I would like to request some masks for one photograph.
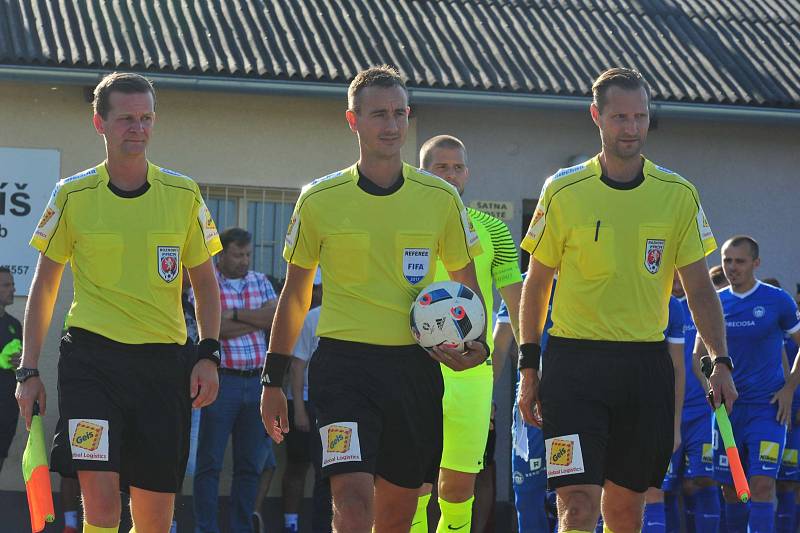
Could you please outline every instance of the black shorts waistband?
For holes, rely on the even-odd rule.
[[[565,350],[570,350],[591,352],[601,354],[625,354],[640,355],[643,353],[662,353],[666,348],[666,340],[646,342],[647,341],[612,341],[600,340],[578,339],[550,336],[547,341],[547,349],[553,348]]]
[[[172,355],[185,346],[174,343],[152,343],[132,344],[122,343],[96,333],[81,328],[71,327],[67,329],[67,334],[71,341],[77,344],[86,345],[111,351],[120,352],[132,355]]]
[[[391,346],[389,345],[379,345],[336,339],[325,337],[321,337],[319,343],[319,348],[347,354],[367,356],[378,356],[393,357],[402,356],[406,357],[410,354],[418,351],[427,355],[425,351],[419,345],[415,344]]]
[[[262,370],[258,368],[252,369],[234,369],[230,368],[220,367],[218,370],[220,374],[223,374],[241,377],[252,377],[261,376]]]

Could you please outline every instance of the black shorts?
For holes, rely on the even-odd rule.
[[[285,436],[288,462],[294,464],[310,463],[312,460],[312,451],[316,444],[316,439],[312,440],[312,436],[316,434],[315,425],[315,414],[310,402],[305,401],[304,404],[310,420],[310,431],[301,431],[296,428],[294,418],[295,410],[293,400],[288,400],[288,418],[290,432]]]
[[[130,486],[157,492],[175,493],[182,483],[188,457],[191,402],[189,395],[189,376],[196,357],[193,345],[161,344],[123,344],[85,330],[72,327],[61,341],[58,369],[59,419],[51,457],[51,469],[66,476],[79,470],[119,472],[122,490]]]
[[[19,415],[19,407],[16,401],[15,396],[16,385],[15,374],[13,370],[0,369],[0,459],[4,459],[8,456],[8,452],[16,431]]]
[[[400,487],[417,488],[424,482],[433,482],[437,475],[442,449],[442,398],[444,387],[440,366],[428,353],[417,345],[399,346],[380,346],[322,338],[311,360],[309,370],[309,395],[316,409],[322,459],[322,476],[359,472],[375,474]]]
[[[641,494],[651,487],[661,487],[672,454],[674,423],[674,373],[666,343],[590,341],[549,337],[540,389],[549,488],[585,484],[603,485],[605,479]]]

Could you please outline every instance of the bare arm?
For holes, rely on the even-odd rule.
[[[255,331],[258,331],[262,329],[246,323],[233,320],[232,319],[222,318],[220,329],[220,339],[226,339],[239,337]]]
[[[692,363],[692,370],[700,383],[706,394],[708,394],[709,388],[708,382],[701,369],[700,359],[708,353],[704,344],[699,336],[697,335],[693,352]]]
[[[199,338],[219,339],[221,316],[221,309],[219,288],[211,258],[203,263],[188,270],[195,298],[195,307]]]
[[[674,436],[675,434],[673,453],[676,451],[681,441],[681,429],[682,411],[684,400],[685,383],[686,381],[684,355],[684,344],[668,343],[668,348],[673,365],[675,380],[675,403]]]
[[[292,354],[294,346],[300,333],[306,315],[310,306],[313,281],[316,269],[305,269],[289,263],[284,288],[278,301],[272,324],[269,351],[275,353],[288,355]]]
[[[679,269],[680,278],[686,293],[688,304],[698,331],[698,335],[706,346],[709,353],[713,357],[728,355],[726,341],[724,320],[720,301],[707,272],[707,266],[704,258]],[[712,401],[714,409],[724,400],[727,411],[731,410],[738,395],[729,369],[724,365],[715,365],[709,381],[710,386],[713,393]]]
[[[518,340],[520,338],[519,327],[519,319],[520,305],[522,286],[522,282],[518,282],[499,289],[500,294],[505,302],[509,312],[514,339]]]
[[[498,322],[495,327],[493,334],[494,345],[493,360],[493,381],[496,383],[503,371],[506,363],[506,359],[510,356],[513,362],[517,360],[512,350],[515,345],[513,333],[511,324],[503,322],[503,323]]]
[[[23,333],[22,366],[26,368],[37,368],[44,340],[51,321],[52,315],[64,269],[64,265],[54,261],[40,253],[26,305]],[[26,428],[30,429],[34,401],[39,401],[40,413],[44,415],[46,411],[46,395],[43,383],[39,377],[33,377],[17,385],[16,396],[21,414],[25,420]]]
[[[520,311],[520,331],[521,343],[533,343],[540,344],[543,330],[547,315],[547,309],[550,296],[555,268],[548,267],[531,256],[528,274],[523,284]],[[538,396],[538,374],[533,368],[527,368],[520,371],[521,377],[517,401],[523,418],[526,423],[540,427],[542,422],[536,411],[541,412],[541,407]]]
[[[547,311],[552,285],[555,268],[548,267],[532,257],[530,261],[528,275],[523,283],[519,316],[519,327],[521,339],[521,343],[540,343],[547,316]]]
[[[798,361],[797,353],[791,370],[786,377],[785,385],[777,392],[773,396],[771,403],[778,402],[778,412],[776,418],[780,423],[791,424],[791,410],[794,393],[800,381],[800,364]],[[782,362],[785,371],[788,367],[788,357],[784,348],[782,351]],[[800,341],[800,332],[795,332],[792,336],[796,343]]]
[[[201,342],[205,339],[219,340],[220,331],[221,309],[219,288],[211,258],[203,263],[188,270],[195,297],[195,312],[197,321],[199,338]],[[215,402],[218,390],[218,377],[216,365],[210,359],[200,359],[195,364],[192,370],[190,380],[190,394],[193,399],[192,407],[199,408]]]
[[[685,290],[688,304],[698,332],[712,357],[728,355],[726,341],[724,320],[720,300],[708,275],[705,258],[679,269],[682,284]]]
[[[279,299],[271,330],[268,359],[272,357],[287,357],[292,353],[310,305],[313,282],[316,268],[305,269],[289,263],[284,288]],[[287,415],[287,405],[286,398],[281,387],[263,387],[261,398],[261,410],[262,420],[269,435],[277,443],[282,442],[285,433],[289,431]]]
[[[237,309],[237,321],[248,324],[254,327],[254,330],[266,330],[270,328],[272,324],[278,303],[278,299],[273,299],[264,303],[260,308],[254,309]]]

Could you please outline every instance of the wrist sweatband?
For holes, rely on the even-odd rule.
[[[519,348],[519,356],[518,367],[520,370],[525,369],[532,369],[539,370],[540,368],[541,346],[536,343],[523,343]]]
[[[218,340],[210,338],[200,340],[197,346],[197,355],[198,359],[209,359],[215,362],[218,368],[220,365],[220,344]]]
[[[262,386],[267,387],[282,387],[286,372],[291,362],[291,356],[272,352],[268,352],[266,358],[261,377]]]

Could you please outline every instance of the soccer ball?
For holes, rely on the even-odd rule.
[[[444,281],[431,284],[420,292],[412,306],[410,314],[410,324],[412,333],[419,344],[426,349],[441,345],[463,351],[465,342],[478,338],[485,329],[485,310],[480,298],[470,289],[463,284],[453,281]]]

